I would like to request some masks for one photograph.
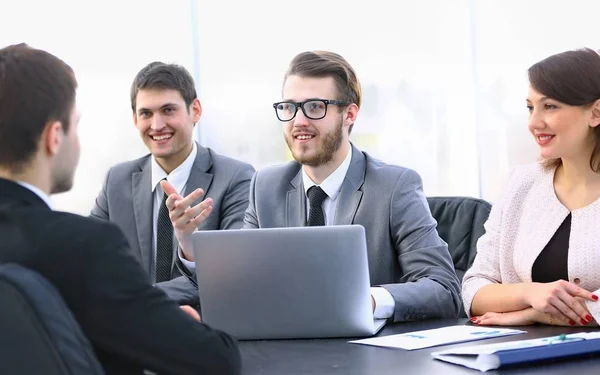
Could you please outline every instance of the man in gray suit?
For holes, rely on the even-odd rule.
[[[301,53],[293,59],[285,76],[282,101],[274,104],[276,115],[283,123],[284,137],[295,160],[286,164],[262,169],[254,175],[250,188],[250,203],[244,218],[246,228],[264,228],[315,225],[360,224],[366,229],[373,309],[375,318],[390,318],[394,321],[409,321],[430,318],[456,318],[460,310],[460,286],[446,243],[439,237],[422,188],[421,178],[415,171],[376,160],[350,143],[349,136],[358,114],[361,101],[360,84],[352,67],[339,55],[329,52],[318,51]],[[194,257],[191,248],[182,242],[182,249],[187,259]],[[173,216],[186,216],[180,207],[172,210]]]
[[[106,180],[91,212],[91,216],[113,222],[121,228],[135,254],[153,282],[181,304],[197,305],[197,289],[193,281],[181,276],[177,259],[179,254],[171,223],[164,202],[167,194],[178,193],[186,197],[193,207],[187,212],[193,216],[191,223],[200,229],[236,229],[242,227],[244,212],[247,207],[249,183],[255,169],[251,165],[217,154],[212,150],[201,146],[193,141],[193,130],[201,115],[202,109],[197,96],[193,79],[186,69],[178,65],[153,62],[142,69],[134,79],[131,89],[131,102],[134,123],[151,154],[112,167],[106,176]],[[193,263],[188,262],[187,267],[193,268]],[[201,197],[209,197],[200,203]]]

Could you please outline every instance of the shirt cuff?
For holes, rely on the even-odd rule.
[[[385,288],[381,287],[370,287],[371,295],[375,301],[376,306],[374,313],[374,318],[379,319],[385,319],[389,318],[393,316],[395,306],[395,302],[392,296]]]
[[[177,254],[178,252],[178,256],[181,262],[190,272],[195,273],[195,262],[192,262],[188,260],[183,257],[182,251],[180,247],[178,247]]]

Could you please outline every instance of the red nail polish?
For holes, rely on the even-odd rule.
[[[598,296],[594,294],[592,294],[592,299],[596,301],[598,300]]]
[[[588,323],[583,319],[580,320],[580,321],[582,325],[586,325]]]
[[[592,317],[588,314],[589,315],[585,315],[587,316],[585,317],[588,322],[591,322],[592,321]]]
[[[573,320],[569,320],[569,324],[572,326],[576,324],[575,323]]]

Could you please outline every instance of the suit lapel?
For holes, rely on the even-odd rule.
[[[147,157],[141,166],[141,170],[132,174],[132,189],[133,205],[135,220],[142,262],[144,266],[148,271],[152,272],[153,257],[152,250],[152,220],[153,214],[152,210],[153,206],[151,184],[151,170],[150,157]],[[144,251],[140,249],[150,249],[148,251]]]
[[[208,191],[213,179],[213,174],[208,172],[212,166],[212,157],[209,151],[205,148],[197,144],[197,154],[185,187],[184,197],[188,195],[196,189],[201,188],[204,192],[204,196],[199,199],[192,204],[193,206],[201,202],[204,198],[208,196]]]
[[[294,227],[305,226],[306,222],[306,200],[302,182],[302,173],[300,167],[295,177],[290,181],[292,188],[287,192],[286,201],[287,218],[286,227]]]
[[[364,183],[366,163],[364,154],[352,145],[352,158],[337,200],[335,216],[334,220],[336,225],[349,225],[353,223],[359,204],[362,198],[363,193],[360,189]]]

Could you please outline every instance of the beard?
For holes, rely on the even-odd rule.
[[[293,139],[291,135],[285,137],[286,142],[294,158],[298,163],[312,167],[318,167],[326,164],[332,161],[336,152],[340,149],[343,141],[343,120],[341,117],[333,130],[321,136],[320,144],[317,146],[317,150],[312,154],[308,154],[309,146],[305,145],[300,145],[301,152],[296,151],[293,147]]]

